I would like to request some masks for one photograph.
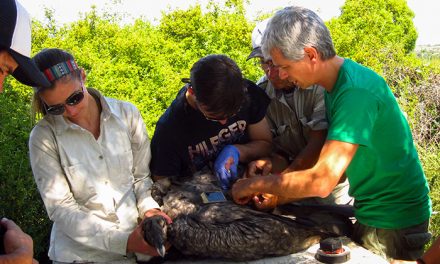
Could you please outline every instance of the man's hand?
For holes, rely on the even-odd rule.
[[[263,158],[265,159],[261,159],[253,161],[248,164],[248,177],[262,176],[266,176],[267,175],[271,172],[272,168],[272,163],[270,159],[268,158]]]
[[[12,221],[5,218],[1,219],[1,224],[6,230],[4,237],[4,247],[6,255],[0,256],[0,264],[4,260],[8,263],[39,264],[33,257],[33,242],[31,237],[27,234],[22,231],[21,228]]]
[[[263,158],[265,159],[256,160],[249,163],[248,168],[247,177],[251,178],[253,177],[266,176],[270,175],[271,170],[273,164],[270,158]],[[251,200],[252,200],[257,210],[265,211],[270,210],[276,207],[278,202],[278,196],[267,193],[260,193],[253,196]]]
[[[260,177],[266,177],[264,176],[255,176],[249,178],[237,180],[233,186],[231,191],[232,197],[235,203],[240,204],[246,204],[252,201],[258,210],[267,210],[275,208],[278,204],[279,196],[267,193],[259,193],[251,190],[251,185],[252,181]],[[267,175],[272,175],[271,173]]]
[[[238,149],[232,145],[226,145],[219,154],[214,164],[214,171],[221,184],[221,188],[224,190],[228,190],[232,182],[238,178],[237,172],[237,168],[239,161],[240,154]]]
[[[278,196],[271,194],[266,193],[264,194],[260,194],[253,197],[252,199],[257,210],[259,210],[264,211],[273,209],[277,206],[278,202]]]
[[[244,205],[245,204],[246,204],[254,198],[257,194],[250,190],[249,186],[250,182],[251,184],[252,178],[248,178],[246,179],[240,179],[236,181],[232,187],[231,193],[234,201],[235,203]]]

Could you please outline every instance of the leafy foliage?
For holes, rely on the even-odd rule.
[[[246,0],[228,0],[222,5],[212,0],[205,8],[195,5],[186,10],[171,10],[164,13],[158,25],[140,19],[129,25],[120,25],[120,16],[112,14],[99,15],[94,7],[78,21],[59,27],[55,23],[52,10],[46,10],[47,22],[33,21],[33,48],[34,54],[44,48],[55,47],[67,50],[75,56],[79,65],[85,69],[87,74],[87,86],[96,88],[108,96],[132,102],[140,109],[146,123],[149,134],[153,134],[156,122],[182,86],[180,78],[188,77],[191,65],[201,57],[213,53],[223,53],[235,60],[247,78],[255,81],[264,73],[246,58],[251,50],[251,32],[256,23],[246,20],[245,8]],[[414,15],[403,0],[347,0],[343,7],[341,16],[328,22],[338,54],[355,60],[374,69],[385,77],[396,95],[403,110],[407,113],[431,189],[435,210],[440,210],[440,191],[438,180],[440,168],[440,142],[432,140],[438,138],[440,102],[433,99],[435,91],[439,91],[438,75],[440,71],[438,62],[428,66],[413,54],[417,33],[412,22]],[[35,185],[29,165],[27,144],[29,133],[32,128],[29,115],[31,90],[10,78],[6,84],[6,92],[0,95],[0,144],[2,152],[0,159],[0,183],[2,190],[0,201],[1,214],[17,221],[34,239],[36,254],[41,262],[48,247],[48,235],[50,231],[50,224]],[[436,237],[440,232],[440,219],[436,215],[432,221],[431,229]],[[261,14],[262,19],[270,14]]]
[[[46,215],[45,210],[36,186],[33,180],[28,158],[28,148],[27,144],[31,126],[29,110],[29,95],[25,89],[14,80],[5,83],[5,92],[0,95],[0,147],[1,151],[0,166],[0,209],[0,216],[4,216],[17,222],[27,232],[31,234],[35,242],[35,252],[41,252],[48,249],[48,245],[47,235],[50,228],[49,222]]]
[[[414,49],[417,37],[417,32],[412,21],[414,14],[407,5],[405,0],[386,0],[382,1],[374,0],[347,0],[342,8],[340,17],[332,19],[328,24],[331,31],[338,54],[353,59],[382,73],[382,68],[387,62],[395,60],[400,61],[404,55],[411,53]]]

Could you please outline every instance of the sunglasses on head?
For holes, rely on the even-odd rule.
[[[48,114],[55,115],[60,115],[64,113],[65,111],[65,105],[72,106],[74,106],[80,103],[84,98],[84,89],[85,89],[83,85],[81,85],[81,89],[74,92],[67,98],[64,104],[60,104],[52,105],[50,106],[45,103],[43,103],[45,107],[45,109]]]

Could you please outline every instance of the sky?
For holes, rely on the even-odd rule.
[[[207,0],[87,0],[73,1],[51,0],[18,0],[28,11],[32,18],[45,22],[45,8],[53,9],[55,21],[60,25],[66,23],[76,21],[80,18],[80,14],[89,11],[92,5],[96,6],[98,11],[105,10],[123,14],[126,18],[126,23],[130,23],[134,19],[141,17],[154,23],[158,22],[161,16],[161,11],[166,11],[170,9],[186,9],[198,3],[204,6]],[[440,44],[440,0],[407,0],[408,5],[415,13],[414,23],[419,34],[416,45],[429,45]],[[306,7],[313,10],[319,14],[325,21],[340,14],[340,8],[343,4],[345,0],[264,0],[250,0],[246,10],[249,19],[254,19],[261,13],[266,13],[285,6],[294,4]],[[111,3],[117,1],[116,5]]]

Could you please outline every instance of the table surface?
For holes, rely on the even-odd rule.
[[[315,259],[315,254],[319,248],[319,244],[315,244],[306,250],[298,253],[292,254],[285,256],[261,259],[260,260],[241,262],[236,262],[217,260],[209,259],[205,260],[193,261],[187,261],[183,260],[179,261],[168,261],[164,263],[171,264],[186,264],[195,263],[200,264],[204,263],[215,264],[240,263],[253,264],[293,264],[291,263],[299,264],[303,264],[322,263]],[[367,263],[384,264],[389,264],[386,260],[379,256],[356,244],[348,238],[342,238],[343,245],[350,249],[350,260],[347,261],[346,264],[363,264]]]

